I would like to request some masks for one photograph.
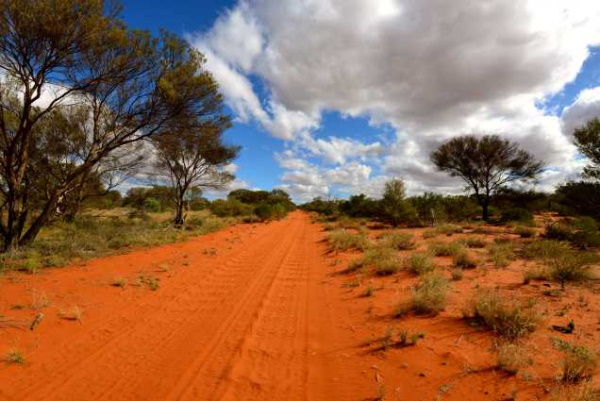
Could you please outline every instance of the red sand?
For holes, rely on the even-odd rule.
[[[300,211],[282,221],[258,225],[241,225],[182,243],[91,261],[84,265],[45,270],[39,275],[15,274],[0,280],[0,356],[17,347],[27,359],[24,365],[0,363],[0,400],[313,400],[373,400],[385,388],[385,400],[504,400],[516,391],[520,400],[544,399],[557,371],[558,355],[549,344],[550,337],[558,337],[588,345],[598,344],[600,327],[597,289],[570,289],[561,300],[544,300],[550,310],[548,319],[529,341],[535,362],[532,378],[510,377],[494,369],[494,356],[489,350],[494,336],[469,327],[461,318],[461,309],[476,286],[497,285],[508,290],[521,286],[523,261],[501,270],[480,268],[466,272],[463,280],[454,284],[449,307],[439,317],[392,319],[391,313],[400,300],[406,299],[416,279],[402,273],[386,278],[366,278],[355,288],[346,285],[357,277],[338,274],[356,254],[328,255],[324,231]],[[376,351],[378,340],[388,329],[426,332],[426,337],[413,347]],[[565,336],[547,329],[548,324],[566,323],[569,318],[577,319],[577,335]],[[160,279],[160,289],[153,291],[136,281],[140,274]],[[75,306],[84,312],[81,321],[66,320],[59,315]],[[523,287],[523,294],[539,297],[545,286],[535,284]],[[36,330],[28,331],[28,322],[40,311],[46,316]],[[369,283],[376,287],[375,296],[364,299],[361,295]],[[571,304],[568,317],[556,317],[554,311]],[[118,276],[129,280],[124,288],[110,286]]]

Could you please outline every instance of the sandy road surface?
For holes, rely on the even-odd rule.
[[[329,304],[333,297],[327,284],[326,247],[320,227],[310,222],[306,214],[297,211],[283,221],[254,226],[242,225],[187,242],[89,262],[85,265],[47,271],[39,276],[8,277],[0,280],[0,311],[23,325],[40,308],[47,316],[35,332],[10,328],[0,329],[0,352],[17,346],[25,355],[28,362],[22,366],[1,364],[0,369],[0,400],[13,400],[342,400],[357,399],[357,381],[346,376],[352,367],[343,361],[344,347]],[[135,284],[140,274],[160,279],[160,288],[155,291]],[[59,318],[60,312],[74,307],[84,312],[80,323]],[[124,289],[110,286],[117,276],[129,280]],[[33,305],[16,311],[9,307],[17,303]],[[39,297],[48,298],[48,305],[35,305]]]

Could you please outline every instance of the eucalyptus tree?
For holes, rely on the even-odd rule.
[[[520,180],[526,181],[534,179],[542,171],[543,163],[537,160],[529,153],[519,148],[518,144],[502,138],[496,135],[488,135],[479,137],[470,135],[453,138],[431,153],[431,160],[439,170],[449,173],[452,177],[459,177],[464,180],[473,191],[478,202],[482,209],[483,220],[487,221],[489,217],[489,211],[490,200],[494,193],[507,183]]]
[[[146,31],[130,30],[120,18],[121,9],[113,3],[99,0],[5,0],[0,3],[0,231],[4,251],[32,243],[40,229],[59,213],[61,200],[73,192],[93,171],[116,156],[124,149],[148,138],[165,134],[170,123],[183,115],[200,119],[206,114],[206,92],[217,89],[213,78],[204,68],[205,58],[180,38],[164,31],[156,38]],[[44,164],[61,170],[44,189],[43,201],[37,204],[32,203],[36,177],[43,172]],[[69,129],[47,133],[53,124],[62,124]],[[60,144],[65,147],[55,152],[49,149]],[[56,122],[65,116],[68,121]]]

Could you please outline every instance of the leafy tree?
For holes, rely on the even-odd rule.
[[[448,173],[454,177],[460,177],[471,187],[479,204],[482,208],[483,220],[487,221],[489,218],[488,211],[490,200],[494,193],[506,184],[513,181],[534,179],[542,170],[543,164],[535,159],[531,154],[519,148],[518,144],[502,138],[496,135],[488,135],[481,137],[468,135],[454,138],[444,144],[436,151],[432,152],[431,159],[438,169]]]
[[[383,197],[380,202],[381,214],[382,218],[396,227],[401,223],[408,220],[414,216],[414,211],[410,203],[406,200],[405,187],[404,182],[399,179],[393,179],[385,183]]]
[[[59,211],[61,201],[85,182],[88,175],[110,160],[118,163],[125,149],[150,137],[162,134],[173,121],[187,115],[201,120],[206,110],[206,96],[214,87],[214,80],[203,68],[205,58],[183,40],[164,31],[158,38],[145,31],[128,29],[119,17],[120,8],[113,6],[114,2],[78,0],[7,0],[0,3],[0,69],[3,75],[0,90],[0,233],[5,251],[31,243],[44,225],[53,219]],[[45,140],[43,125],[52,123],[55,112],[74,117],[67,125],[75,130],[55,130],[52,142],[75,145],[67,160],[48,160],[49,165],[71,165],[47,187],[43,204],[32,205],[32,192],[39,190],[32,184],[38,172],[32,152],[51,155],[45,148],[52,144]]]
[[[600,119],[595,118],[587,122],[585,126],[579,128],[574,131],[575,144],[580,152],[589,159],[590,163],[584,167],[584,177],[596,179],[600,179]]]
[[[222,114],[222,97],[217,91],[216,82],[212,81],[205,95],[205,113],[203,119],[192,122],[185,121],[181,129],[177,123],[172,131],[155,137],[153,142],[157,151],[157,161],[156,166],[160,172],[166,174],[171,185],[175,210],[173,222],[176,226],[182,226],[185,221],[184,211],[188,192],[195,188],[210,188],[217,189],[222,188],[235,177],[231,174],[221,170],[237,156],[239,147],[224,145],[222,135],[226,129],[230,127],[230,118]]]
[[[600,182],[580,181],[578,182],[569,182],[559,186],[556,190],[555,195],[555,199],[564,210],[561,210],[575,215],[590,216],[600,220]]]

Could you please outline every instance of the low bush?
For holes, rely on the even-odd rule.
[[[472,258],[471,257],[465,250],[454,255],[453,260],[453,264],[456,268],[465,269],[472,269],[477,267],[477,261]]]
[[[463,241],[466,247],[471,248],[485,248],[488,244],[485,238],[474,236],[467,236]]]
[[[328,238],[330,245],[332,250],[336,252],[348,250],[352,249],[361,250],[365,250],[369,245],[369,241],[367,237],[363,235],[359,234],[353,234],[343,229],[337,229],[329,233]]]
[[[532,228],[523,226],[516,226],[513,232],[518,235],[522,238],[531,238],[535,236],[536,234],[536,230]]]
[[[598,401],[600,396],[599,392],[594,388],[593,384],[588,381],[583,382],[575,385],[568,383],[556,386],[551,392],[551,401]]]
[[[532,364],[532,360],[521,345],[511,342],[502,342],[496,345],[497,368],[501,370],[513,375],[517,374],[519,370]]]
[[[538,240],[527,244],[523,250],[523,257],[530,259],[546,260],[558,257],[565,253],[569,251],[570,249],[567,243],[553,240]]]
[[[463,248],[461,244],[457,242],[436,242],[431,244],[430,245],[430,249],[431,253],[435,256],[453,256],[457,254],[463,250]]]
[[[500,220],[503,222],[510,222],[533,223],[533,214],[529,210],[522,208],[513,208],[505,210],[501,211],[501,216]]]
[[[437,225],[434,229],[434,230],[437,234],[444,235],[450,235],[455,234],[462,233],[462,228],[460,225],[452,224],[443,224],[438,226]]]
[[[416,253],[406,258],[404,264],[406,269],[411,273],[416,275],[420,275],[431,272],[435,269],[435,265],[430,255],[426,253]]]
[[[490,245],[488,249],[490,261],[498,268],[502,267],[506,267],[515,257],[514,249],[514,245],[510,242],[505,242],[501,243],[495,242]]]
[[[395,250],[391,248],[382,246],[377,246],[367,250],[364,255],[362,261],[363,265],[373,267],[375,274],[380,275],[390,275],[399,271],[401,266],[401,262]]]
[[[537,327],[541,319],[541,315],[533,302],[525,303],[514,299],[508,300],[502,297],[498,291],[488,290],[479,293],[474,299],[469,307],[465,312],[465,317],[476,323],[492,330],[501,336],[511,340],[524,336],[534,331]]]
[[[545,264],[549,267],[549,276],[560,283],[563,289],[567,281],[568,282],[583,281],[589,279],[593,276],[592,269],[593,264],[597,262],[598,258],[596,254],[571,251],[567,251],[561,254],[546,260]]]
[[[410,234],[394,233],[386,234],[381,237],[381,245],[398,250],[409,250],[414,248],[415,244],[413,240],[413,236]]]
[[[19,349],[13,348],[7,352],[5,359],[7,363],[12,364],[21,364],[25,363],[25,358],[23,354]]]
[[[598,355],[587,347],[572,344],[568,342],[558,339],[553,339],[553,346],[566,354],[562,362],[562,381],[568,383],[577,383],[592,378],[597,365]]]
[[[437,315],[445,308],[447,300],[447,295],[449,291],[449,282],[439,273],[433,272],[424,276],[417,286],[413,289],[411,299],[409,303],[400,305],[396,311],[395,316],[400,317],[411,311],[417,314]]]

